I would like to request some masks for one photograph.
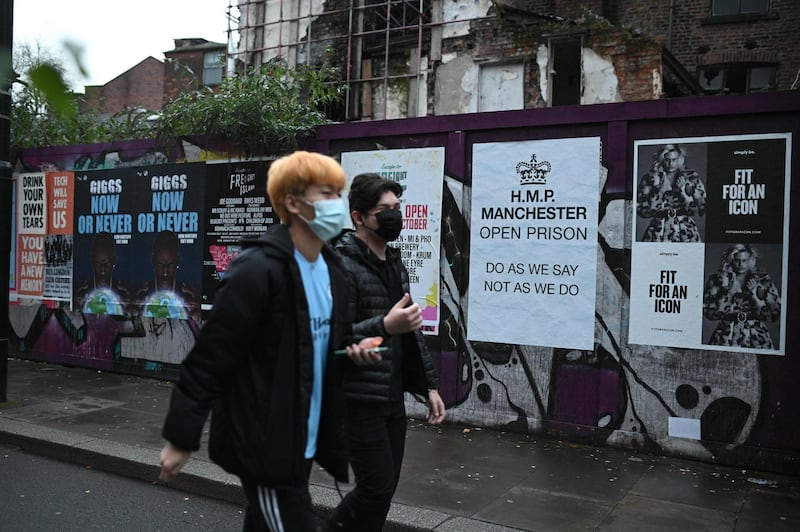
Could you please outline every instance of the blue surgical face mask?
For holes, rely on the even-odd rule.
[[[338,235],[343,229],[346,218],[346,212],[344,202],[342,198],[319,200],[312,203],[304,200],[300,200],[313,207],[315,212],[315,219],[309,220],[299,214],[298,215],[321,240],[326,241]]]

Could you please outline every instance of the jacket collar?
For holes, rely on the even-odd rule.
[[[285,260],[294,257],[294,252],[295,248],[288,230],[288,226],[281,224],[275,224],[269,228],[266,232],[256,237],[249,237],[243,238],[240,242],[241,248],[258,247],[263,248],[265,253],[269,256]],[[326,243],[322,248],[322,254],[329,266],[341,267],[341,257]]]
[[[369,262],[383,262],[370,250],[368,245],[356,236],[355,230],[349,229],[345,229],[333,242],[334,247],[345,256],[352,257],[360,257]],[[386,262],[390,262],[398,258],[399,251],[392,246],[386,245]]]

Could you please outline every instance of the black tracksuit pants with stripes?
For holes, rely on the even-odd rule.
[[[283,487],[263,486],[244,478],[240,478],[248,503],[244,521],[244,532],[317,532],[322,529],[322,523],[320,517],[315,514],[307,484],[301,487]],[[309,459],[307,468],[310,474],[311,461]]]

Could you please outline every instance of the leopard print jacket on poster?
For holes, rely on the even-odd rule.
[[[778,321],[781,310],[780,295],[770,276],[762,271],[749,272],[741,286],[734,287],[734,274],[730,272],[718,272],[710,277],[705,286],[703,302],[705,317],[711,320],[720,320],[707,343],[711,345],[725,345],[761,349],[772,349],[774,344],[765,321]],[[757,282],[752,289],[746,287],[752,278]]]
[[[704,216],[706,201],[706,190],[696,170],[682,170],[677,172],[671,184],[668,181],[667,173],[661,171],[651,172],[644,175],[638,187],[637,200],[637,216],[652,219],[642,238],[643,242],[700,242],[700,233],[692,216]],[[677,184],[681,177],[687,180],[682,190]]]

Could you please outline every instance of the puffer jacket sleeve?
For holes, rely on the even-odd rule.
[[[438,373],[426,348],[423,335],[418,331],[404,335],[403,340],[404,352],[410,355],[404,358],[403,371],[403,379],[404,391],[424,397],[428,396],[427,391],[431,389],[438,389],[439,385]],[[412,353],[417,356],[410,356]]]
[[[249,347],[254,343],[254,336],[258,330],[258,317],[263,314],[262,304],[265,299],[266,282],[258,281],[265,278],[263,252],[255,247],[240,253],[230,265],[216,293],[213,311],[202,327],[194,345],[181,365],[179,378],[173,387],[169,410],[161,434],[176,447],[191,451],[199,449],[202,429],[213,403],[230,382],[233,371],[247,355]]]
[[[345,264],[343,257],[330,246],[326,250],[326,259],[331,269],[332,282],[337,285],[341,282],[346,288],[347,298],[342,297],[341,305],[333,310],[337,319],[337,332],[341,333],[340,337],[334,334],[333,341],[333,348],[337,349],[358,343],[367,336],[354,330],[357,307],[357,300],[353,297],[354,283]],[[339,304],[338,298],[335,303]]]
[[[439,385],[438,371],[434,365],[426,344],[424,336],[420,329],[410,333],[406,334],[404,338],[404,353],[417,353],[418,357],[410,359],[405,365],[404,374],[404,386],[406,390],[412,393],[426,396],[428,389],[438,389]],[[407,270],[398,256],[396,259],[401,277],[402,289],[410,294],[410,284]]]
[[[420,356],[423,366],[426,384],[425,385],[426,390],[439,388],[439,381],[438,372],[433,362],[425,342],[423,334],[419,331],[415,331],[415,338],[420,348]]]

